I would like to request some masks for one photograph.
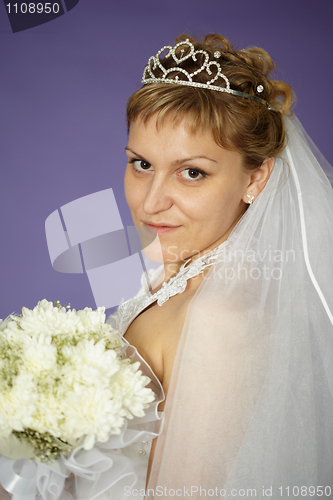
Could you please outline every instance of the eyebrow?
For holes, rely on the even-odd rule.
[[[215,163],[217,163],[217,160],[210,158],[204,155],[197,155],[186,158],[184,158],[177,160],[173,161],[171,164],[172,166],[176,166],[183,163],[194,160],[199,159],[205,159]],[[125,147],[125,150],[129,151],[135,155],[141,158],[143,158],[143,156],[137,153],[131,149],[127,147]]]

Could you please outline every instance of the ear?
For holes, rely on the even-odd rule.
[[[274,165],[274,158],[269,158],[263,161],[261,166],[250,175],[250,181],[242,198],[245,203],[250,204],[256,199],[265,186],[269,178],[272,169]]]

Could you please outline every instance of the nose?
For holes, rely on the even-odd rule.
[[[167,181],[162,179],[155,175],[150,184],[147,186],[147,190],[143,205],[143,211],[148,215],[153,215],[157,213],[165,211],[171,208],[173,204],[173,198],[172,200],[170,185],[169,187]]]

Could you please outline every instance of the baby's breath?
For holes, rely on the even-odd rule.
[[[25,441],[32,445],[35,448],[36,452],[34,459],[41,462],[52,462],[59,458],[62,455],[66,456],[73,450],[73,446],[53,436],[49,433],[40,433],[34,430],[30,429],[26,429],[22,432],[13,431],[13,434],[21,440]]]
[[[13,379],[18,375],[20,365],[22,365],[21,352],[23,350],[18,347],[12,346],[2,338],[0,336],[0,368],[1,366],[0,375],[0,381],[2,388],[7,387],[12,387],[12,383]]]

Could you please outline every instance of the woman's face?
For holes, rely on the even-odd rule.
[[[246,208],[246,195],[249,191],[251,173],[242,166],[242,156],[237,152],[226,150],[217,145],[210,130],[193,134],[188,130],[185,119],[175,126],[169,118],[156,129],[156,117],[152,116],[145,125],[140,118],[131,123],[127,148],[128,161],[125,176],[125,194],[135,225],[145,227],[147,231],[157,233],[162,250],[164,263],[177,264],[175,269],[187,259],[202,251],[209,251],[226,239]]]

